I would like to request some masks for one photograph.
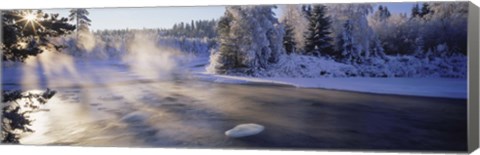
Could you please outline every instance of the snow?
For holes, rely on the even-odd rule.
[[[250,123],[248,124],[241,124],[234,127],[234,128],[227,131],[225,133],[226,136],[234,138],[238,138],[255,135],[260,133],[265,129],[264,126],[257,124]]]
[[[291,78],[266,78],[265,80],[271,81],[273,83],[280,83],[292,85],[297,87],[310,88],[320,88],[340,90],[354,91],[371,93],[404,95],[419,96],[437,97],[460,98],[467,98],[467,79],[439,78],[310,78],[312,79],[304,78],[299,78],[295,79]]]
[[[467,80],[459,78],[366,78],[362,77],[340,78],[296,78],[274,77],[251,77],[239,76],[221,75],[209,74],[204,72],[196,75],[196,77],[202,80],[221,83],[239,84],[256,83],[287,85],[302,88],[318,88],[336,90],[353,91],[358,92],[382,94],[417,96],[431,97],[456,98],[467,99]]]
[[[267,76],[255,76],[257,77],[242,75],[222,75],[209,72],[201,65],[205,58],[199,58],[194,61],[195,66],[192,65],[190,69],[194,77],[200,80],[218,83],[239,84],[264,83],[262,84],[282,85],[293,86],[299,88],[313,88],[337,90],[360,92],[367,93],[414,96],[452,98],[467,99],[467,78],[445,78],[437,76],[427,77],[362,77],[351,77],[345,76],[345,72],[354,72],[357,70],[350,66],[338,63],[331,60],[322,59],[322,61],[314,61],[313,58],[305,56],[290,56],[290,58],[295,58],[300,60],[294,62],[302,64],[307,67],[302,68],[297,64],[292,64],[282,65],[287,67],[280,68],[269,71]],[[316,67],[326,71],[325,77],[313,76],[314,71],[309,70]],[[208,65],[208,61],[203,63]],[[292,71],[289,75],[287,71]],[[280,71],[276,74],[274,71]],[[287,66],[293,66],[290,68]]]

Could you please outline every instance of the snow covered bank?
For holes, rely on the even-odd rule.
[[[371,93],[401,95],[433,97],[452,98],[456,98],[467,99],[467,78],[448,78],[437,75],[427,76],[388,77],[348,77],[345,73],[357,71],[354,67],[329,60],[318,58],[314,58],[307,56],[292,56],[300,59],[297,61],[293,61],[304,65],[305,67],[288,68],[291,66],[302,66],[298,65],[284,64],[285,68],[277,68],[267,73],[271,76],[262,76],[256,77],[237,75],[224,75],[209,73],[205,68],[208,64],[207,59],[202,57],[194,59],[189,67],[190,72],[192,72],[194,77],[201,80],[219,83],[241,84],[254,83],[258,83],[282,85],[287,85],[302,88],[317,88]],[[315,76],[312,68],[315,68],[326,71],[324,77]],[[385,69],[385,71],[396,72],[389,69]],[[406,65],[396,65],[391,65],[401,67]],[[461,71],[461,74],[466,73],[466,71]],[[275,74],[273,71],[279,71]]]
[[[458,98],[467,99],[467,79],[449,78],[362,78],[358,77],[352,78],[287,78],[265,77],[260,78],[254,77],[246,77],[222,75],[218,75],[203,73],[201,73],[196,76],[202,80],[223,83],[232,83],[236,84],[249,83],[263,83],[287,85],[304,88],[320,88],[337,90],[341,90],[361,92],[372,93],[417,96],[453,98]]]

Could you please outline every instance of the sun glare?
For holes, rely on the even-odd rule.
[[[30,22],[31,21],[36,20],[36,15],[32,13],[27,13],[29,14],[24,15],[24,19]]]
[[[30,26],[35,34],[36,34],[37,26],[44,28],[39,22],[38,14],[33,12],[27,11],[22,14],[19,16],[23,18],[19,21],[25,21],[25,23],[23,29],[24,29],[28,26]]]

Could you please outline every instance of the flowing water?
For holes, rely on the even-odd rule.
[[[267,148],[290,149],[344,149],[355,150],[362,149],[395,150],[466,151],[467,145],[467,105],[465,99],[453,99],[373,94],[331,90],[298,88],[285,86],[260,84],[223,84],[201,81],[186,76],[160,80],[141,80],[135,77],[128,80],[109,80],[114,77],[131,76],[121,70],[110,73],[102,83],[62,84],[68,83],[69,79],[50,79],[48,87],[58,92],[45,106],[49,111],[36,112],[32,116],[35,120],[31,127],[36,131],[21,138],[21,144],[93,146],[213,148]],[[265,130],[257,135],[241,138],[228,138],[224,132],[242,123],[256,123],[264,126]],[[94,74],[82,72],[78,75],[95,75],[96,81],[102,81],[103,74]],[[2,81],[2,88],[14,88],[16,83]]]
[[[460,151],[466,149],[467,134],[466,111],[466,100],[385,95],[314,89],[306,89],[282,86],[264,85],[243,85],[219,84],[190,80],[178,80],[176,81],[135,81],[99,86],[95,85],[69,88],[53,88],[59,92],[46,106],[51,111],[35,113],[33,129],[37,131],[21,139],[23,144],[102,146],[159,147],[240,148],[341,149],[370,149],[393,150],[401,149],[416,150],[443,150]],[[226,137],[223,132],[241,123],[256,123],[265,126],[265,130],[260,134],[249,137],[235,139]]]

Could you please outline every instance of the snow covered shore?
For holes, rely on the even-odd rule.
[[[433,97],[454,98],[467,99],[467,79],[449,78],[363,78],[359,77],[351,78],[286,78],[264,77],[260,78],[254,77],[246,77],[209,74],[204,72],[196,74],[196,77],[202,80],[221,83],[227,83],[242,84],[254,82],[259,83],[280,84],[293,86],[301,88],[319,88],[337,90],[341,90],[361,92],[371,93],[403,95]]]

